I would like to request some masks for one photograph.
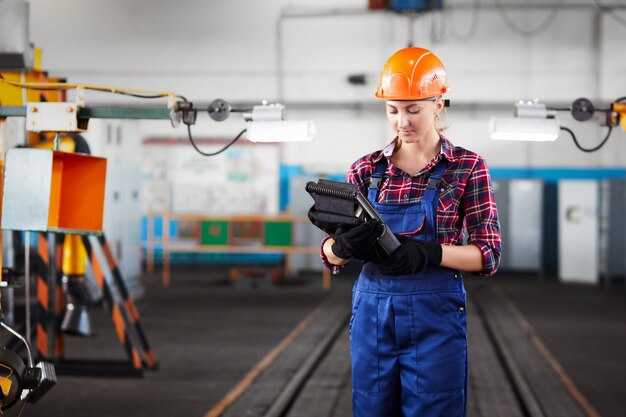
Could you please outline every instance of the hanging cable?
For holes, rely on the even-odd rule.
[[[407,26],[408,40],[407,47],[414,47],[415,45],[415,41],[414,43],[415,37],[414,31],[415,23],[414,25],[416,17],[417,19],[417,14],[415,13],[409,13],[405,16],[407,16]]]
[[[191,125],[187,123],[188,135],[189,141],[197,152],[204,156],[214,156],[219,154],[225,151],[239,139],[248,129],[243,129],[233,140],[221,149],[217,151],[212,153],[208,153],[204,152],[198,148],[192,136],[191,131]]]
[[[177,96],[173,93],[169,92],[163,92],[147,90],[142,90],[110,87],[94,85],[87,85],[64,83],[51,82],[37,83],[24,83],[8,80],[0,75],[0,82],[17,88],[21,88],[29,90],[55,90],[59,91],[76,89],[81,88],[85,90],[89,90],[105,92],[116,94],[126,95],[134,97],[147,99],[167,97],[170,96]]]
[[[430,13],[430,40],[435,44],[440,43],[445,41],[446,24],[443,12],[440,12],[436,14],[433,12]]]
[[[591,153],[596,151],[603,147],[607,142],[609,138],[612,131],[612,126],[609,126],[609,128],[605,137],[596,147],[590,148],[583,148],[579,143],[573,131],[570,129],[566,127],[560,127],[560,129],[566,131],[571,135],[574,142],[577,148],[582,151],[585,152]]]
[[[594,0],[595,4],[599,8],[601,12],[605,13],[605,12],[615,20],[621,24],[621,25],[626,26],[626,18],[623,17],[616,13],[613,7],[607,6],[602,3],[598,0]]]
[[[479,13],[481,5],[480,0],[474,0],[472,11],[472,18],[469,29],[467,34],[459,34],[456,30],[453,15],[453,8],[449,8],[449,19],[451,24],[449,25],[451,29],[450,32],[453,38],[458,41],[463,42],[471,40],[475,36],[477,32],[480,14]]]
[[[6,84],[17,88],[21,88],[31,90],[41,90],[39,91],[53,90],[60,91],[81,88],[88,90],[98,91],[130,96],[138,98],[150,99],[167,97],[173,95],[181,99],[186,102],[189,101],[183,96],[168,92],[160,92],[145,90],[140,90],[90,85],[73,84],[63,83],[21,83],[5,79],[0,73],[0,81]]]
[[[153,95],[145,94],[141,94],[133,93],[122,91],[112,91],[112,93],[129,96],[139,98],[147,99],[160,98],[164,97],[163,95],[157,94],[151,94]]]
[[[531,29],[524,29],[517,26],[507,13],[505,7],[502,3],[502,0],[496,0],[495,4],[504,22],[511,31],[521,36],[527,37],[531,37],[540,33],[548,28],[555,20],[561,7],[563,6],[564,0],[562,0],[552,8],[550,13],[546,19],[539,25],[535,28]]]

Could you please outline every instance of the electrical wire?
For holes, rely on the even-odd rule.
[[[88,85],[61,83],[21,83],[5,79],[0,73],[0,82],[10,85],[17,88],[21,88],[33,90],[66,90],[80,88],[90,90],[106,92],[148,99],[175,96],[186,102],[189,102],[184,96],[175,94],[170,92],[161,92],[146,90],[141,90],[121,88],[109,87],[92,85]]]
[[[552,8],[550,14],[543,22],[535,28],[531,29],[524,29],[517,26],[507,13],[506,9],[502,3],[502,0],[496,0],[495,4],[504,22],[511,31],[521,36],[528,37],[534,36],[547,29],[555,20],[561,7],[563,6],[564,0]]]
[[[441,43],[445,41],[446,29],[446,23],[444,14],[441,12],[437,13],[431,12],[430,15],[430,39],[433,44]]]
[[[626,19],[616,13],[613,7],[607,6],[602,3],[598,0],[594,0],[594,2],[601,12],[605,12],[615,20],[621,24],[622,25],[626,26]]]
[[[146,99],[150,99],[174,96],[185,102],[189,102],[186,97],[168,92],[161,92],[145,90],[139,90],[120,88],[116,88],[92,85],[86,85],[63,83],[22,83],[6,80],[0,73],[0,82],[19,88],[34,90],[65,90],[81,88],[87,90],[91,90],[100,91]],[[213,156],[222,153],[237,141],[248,129],[243,129],[234,139],[223,148],[216,152],[212,153],[206,153],[200,150],[195,143],[192,136],[190,124],[188,124],[188,136],[191,144],[197,152],[205,156]]]
[[[26,396],[22,401],[22,403],[17,414],[17,417],[21,417],[22,414],[26,404],[32,392],[32,390],[30,390]]]
[[[407,18],[407,25],[408,40],[407,47],[414,47],[415,45],[415,22],[418,17],[420,17],[418,13],[414,12],[410,12],[412,13],[404,13],[404,14]]]
[[[130,96],[147,99],[174,96],[181,97],[171,92],[162,92],[156,91],[121,88],[110,87],[94,85],[88,85],[64,83],[55,83],[51,82],[43,83],[24,83],[8,80],[0,75],[0,82],[17,88],[21,88],[31,90],[68,90],[81,88],[87,90],[99,91]]]
[[[91,90],[100,91],[146,99],[150,99],[174,96],[185,102],[189,102],[186,97],[167,92],[161,92],[145,90],[139,90],[120,88],[116,88],[92,85],[86,85],[63,83],[20,83],[7,80],[0,74],[0,82],[19,88],[34,90],[65,90],[81,88],[87,90]],[[191,125],[187,124],[189,141],[197,152],[204,156],[212,156],[217,155],[223,152],[236,142],[248,129],[243,129],[233,140],[220,150],[212,153],[206,153],[199,149],[193,139],[191,132]]]
[[[197,152],[204,156],[214,156],[219,154],[225,151],[239,139],[248,129],[243,129],[233,140],[221,149],[215,152],[211,153],[206,153],[199,149],[193,139],[191,132],[191,125],[187,123],[189,141]]]
[[[471,40],[475,36],[477,32],[480,15],[479,13],[481,6],[480,0],[474,0],[472,11],[472,19],[469,30],[466,34],[459,34],[456,30],[453,15],[453,8],[449,8],[449,18],[451,22],[451,28],[450,32],[453,38],[458,41],[463,42]]]
[[[165,96],[157,94],[150,95],[133,93],[118,91],[115,92],[115,94],[117,94],[129,96],[146,99],[161,98]]]
[[[598,150],[604,146],[607,142],[609,138],[612,131],[612,126],[610,126],[605,137],[596,147],[590,148],[583,148],[579,143],[573,131],[566,127],[561,126],[560,129],[568,132],[572,137],[577,148],[582,151],[589,153],[594,152]]]

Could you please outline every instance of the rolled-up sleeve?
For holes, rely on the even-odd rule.
[[[496,202],[491,179],[486,163],[482,158],[478,158],[477,162],[468,179],[463,200],[463,206],[466,217],[466,223],[469,236],[468,243],[477,246],[482,254],[483,269],[475,275],[488,276],[495,274],[499,266],[501,251],[501,233]]]

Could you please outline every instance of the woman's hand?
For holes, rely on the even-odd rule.
[[[377,240],[382,234],[384,230],[383,224],[378,221],[370,221],[354,226],[348,226],[340,225],[337,230],[334,237],[334,243],[331,247],[331,251],[338,257],[344,259],[349,259],[355,257],[360,258],[373,250]]]
[[[439,243],[433,242],[425,242],[413,239],[403,235],[396,235],[401,244],[390,256],[378,262],[379,267],[379,271],[385,275],[405,275],[417,273],[423,271],[427,264],[436,265],[440,265],[442,258],[442,247]]]

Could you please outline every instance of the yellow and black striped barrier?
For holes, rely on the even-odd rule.
[[[59,318],[65,306],[65,298],[60,283],[61,273],[60,269],[62,254],[62,238],[55,242],[53,265],[50,264],[51,254],[48,239],[44,233],[38,233],[37,258],[36,264],[37,286],[36,292],[37,296],[36,320],[35,333],[38,356],[44,359],[52,361],[60,359],[64,356],[64,336],[58,332],[59,326]],[[52,286],[50,280],[55,280]],[[51,294],[51,287],[55,289]]]
[[[37,271],[37,287],[36,291],[37,297],[36,320],[36,343],[38,356],[47,360],[51,360],[51,353],[48,348],[48,326],[49,298],[48,283],[47,279],[48,271],[49,256],[47,240],[44,234],[40,233],[38,236],[37,254],[40,261]]]
[[[158,369],[158,363],[155,355],[150,346],[144,329],[140,319],[138,311],[135,306],[134,302],[130,295],[125,282],[122,276],[117,263],[113,255],[109,245],[103,233],[97,238],[99,242],[112,274],[115,283],[120,292],[129,319],[135,330],[144,351],[147,365],[150,369]]]
[[[129,336],[129,330],[126,325],[126,321],[122,311],[123,307],[116,301],[106,280],[104,274],[102,267],[98,259],[94,254],[93,249],[88,237],[86,235],[83,239],[83,243],[85,247],[89,261],[91,262],[96,281],[98,286],[102,292],[104,301],[109,308],[114,327],[119,340],[126,352],[134,368],[142,370],[143,366],[138,351],[133,345],[132,341]]]
[[[126,353],[132,367],[138,371],[146,368],[154,370],[158,368],[157,359],[149,343],[137,309],[105,237],[101,236],[97,239],[83,236],[82,241],[87,254],[87,258],[91,264],[96,283],[102,294],[104,304],[109,310],[116,334]],[[63,235],[55,235],[53,240],[55,248],[51,250],[49,237],[41,232],[38,237],[35,267],[37,282],[37,295],[36,322],[33,330],[36,338],[37,357],[58,363],[64,361],[64,339],[60,329],[61,317],[66,304],[62,284]],[[100,245],[100,250],[96,253],[93,245]],[[116,300],[113,290],[120,295]],[[99,255],[101,250],[103,257]]]

